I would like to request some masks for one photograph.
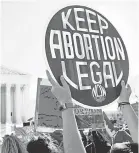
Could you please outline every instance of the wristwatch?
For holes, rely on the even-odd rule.
[[[69,108],[74,108],[74,105],[71,101],[70,103],[66,103],[62,105],[60,105],[59,110],[62,111],[63,111]]]

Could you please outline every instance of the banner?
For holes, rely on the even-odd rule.
[[[45,51],[47,59],[46,60],[55,79],[60,83],[59,78],[62,74],[70,86],[72,97],[75,102],[80,105],[80,104],[97,107],[106,105],[114,101],[119,95],[121,90],[121,86],[120,84],[121,80],[127,81],[129,73],[129,65],[127,53],[124,43],[121,37],[115,28],[106,17],[105,17],[98,12],[90,8],[84,6],[75,5],[64,8],[58,11],[52,18],[49,23],[46,31],[45,40]]]
[[[58,108],[59,108],[59,104],[60,105],[56,98],[53,95],[51,91],[51,89],[52,87],[48,85],[50,83],[47,80],[43,79],[41,79],[39,77],[38,81],[39,83],[39,80],[41,80],[40,83],[41,84],[38,84],[37,90],[40,91],[37,99],[38,99],[37,105],[38,107],[38,115],[37,119],[38,121],[37,126],[47,127],[54,128],[62,128],[62,118],[61,113]]]
[[[52,93],[51,90],[51,86],[48,85],[48,81],[44,79],[39,78],[38,81],[37,94],[38,92],[36,99],[37,99],[36,108],[37,113],[36,111],[37,116],[36,118],[37,122],[37,126],[53,128],[63,128],[62,121],[62,114],[59,110],[59,106],[60,104]],[[75,110],[74,110],[78,127],[79,128],[81,129],[86,128],[104,128],[104,123],[102,111],[101,109],[87,109],[76,105],[76,106]]]
[[[75,115],[102,115],[102,110],[100,109],[90,109],[79,107],[80,108],[75,108],[74,113],[75,111]]]
[[[74,112],[75,112],[77,124],[80,129],[89,128],[97,129],[100,128],[105,128],[104,123],[103,114],[101,109],[90,109],[79,107],[80,108],[75,108]]]

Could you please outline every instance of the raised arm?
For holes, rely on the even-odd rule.
[[[130,95],[131,95],[131,89],[129,85],[128,84],[126,88],[125,83],[123,80],[121,83],[122,88],[120,96],[118,102],[120,104],[120,108],[123,114],[124,119],[125,119],[129,129],[132,138],[135,143],[138,143],[138,118],[130,104],[128,104]]]
[[[69,108],[62,111],[63,125],[63,135],[64,149],[65,153],[86,153],[85,149],[83,145],[83,143],[81,139],[81,136],[79,132],[75,118],[74,112],[73,108]],[[61,86],[55,82],[48,71],[47,70],[47,75],[49,80],[52,85],[52,92],[61,104],[62,105],[66,103],[72,103],[71,93],[68,85],[63,76],[61,76],[61,82],[63,86]]]

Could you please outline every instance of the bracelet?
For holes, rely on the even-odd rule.
[[[69,108],[75,108],[73,103],[66,103],[62,105],[60,105],[59,110],[59,111],[63,111],[68,109]]]
[[[125,105],[130,105],[130,103],[128,102],[122,102],[118,104],[118,107]]]

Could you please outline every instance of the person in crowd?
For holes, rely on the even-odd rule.
[[[48,145],[48,144],[45,139],[39,138],[36,140],[32,140],[28,143],[27,148],[28,153],[51,153],[51,151]]]
[[[62,153],[62,151],[56,143],[55,145],[55,142],[45,137],[42,137],[40,136],[36,138],[31,140],[27,145],[27,149],[28,153]]]
[[[62,113],[63,123],[63,133],[64,151],[66,153],[86,153],[86,152],[85,148],[81,139],[81,136],[78,129],[75,117],[74,110],[74,105],[72,102],[71,93],[68,85],[63,76],[60,77],[60,78],[62,85],[61,87],[58,83],[57,84],[51,76],[48,70],[47,72],[48,79],[52,85],[52,90],[51,90],[55,97],[57,98],[61,105],[60,109]]]
[[[101,132],[96,131],[98,130],[93,130],[90,135],[89,138],[91,141],[91,142],[86,148],[86,152],[88,153],[92,153],[90,152],[94,153],[92,152],[97,153],[108,153],[110,151],[111,147],[111,146],[100,133]]]
[[[128,142],[133,142],[133,141],[130,134],[129,134],[124,130],[120,129],[122,130],[118,130],[113,138],[113,143],[117,143]]]
[[[92,131],[92,135],[96,150],[96,153],[108,153],[110,151],[111,147],[111,145],[105,140],[104,135],[103,137],[101,133],[100,135],[100,132],[96,130],[97,131]]]
[[[58,83],[57,84],[51,76],[49,72],[47,70],[47,75],[49,80],[52,85],[52,92],[61,104],[60,111],[62,111],[63,125],[63,133],[64,149],[65,153],[86,153],[86,151],[83,145],[83,143],[81,139],[81,136],[78,130],[77,124],[75,118],[74,109],[74,105],[72,102],[71,94],[70,89],[68,85],[63,76],[60,77],[60,78],[62,85],[61,87]],[[121,110],[129,128],[132,138],[135,143],[138,143],[138,134],[137,136],[138,130],[138,120],[136,115],[131,106],[130,107],[129,98],[131,93],[131,89],[129,85],[126,87],[124,82],[123,80],[121,84],[122,86],[122,90],[119,99],[118,103]],[[113,151],[112,149],[111,152]]]
[[[119,107],[122,113],[124,118],[127,123],[128,128],[130,132],[132,139],[134,143],[138,143],[138,118],[135,112],[129,102],[129,100],[132,90],[131,92],[131,87],[128,85],[126,86],[124,81],[121,81],[121,84],[122,88],[118,102]]]
[[[138,144],[136,143],[117,143],[113,145],[111,151],[111,153],[138,153]]]
[[[86,153],[96,153],[96,150],[94,142],[93,141],[88,145],[87,145],[85,149],[86,149]]]
[[[88,136],[88,146],[91,142],[92,144],[93,139],[92,141],[92,129],[89,129]]]
[[[81,135],[84,146],[87,146],[87,139],[83,131],[84,130],[79,130]]]
[[[2,148],[1,149],[1,153],[27,153],[26,149],[24,145],[20,140],[20,138],[19,140],[16,136],[12,135],[5,135],[5,137],[3,139]]]
[[[132,90],[131,92],[131,87],[128,85],[126,86],[124,81],[122,81],[121,84],[122,88],[120,96],[118,101],[119,107],[121,111],[123,114],[123,116],[127,123],[127,125],[129,129],[133,142],[134,143],[117,143],[113,145],[111,149],[111,153],[138,153],[138,118],[136,114],[131,106],[129,102],[129,100]]]
[[[88,135],[88,144],[85,149],[86,149],[86,153],[96,153],[96,150],[94,141],[92,136],[92,132],[90,128]]]

